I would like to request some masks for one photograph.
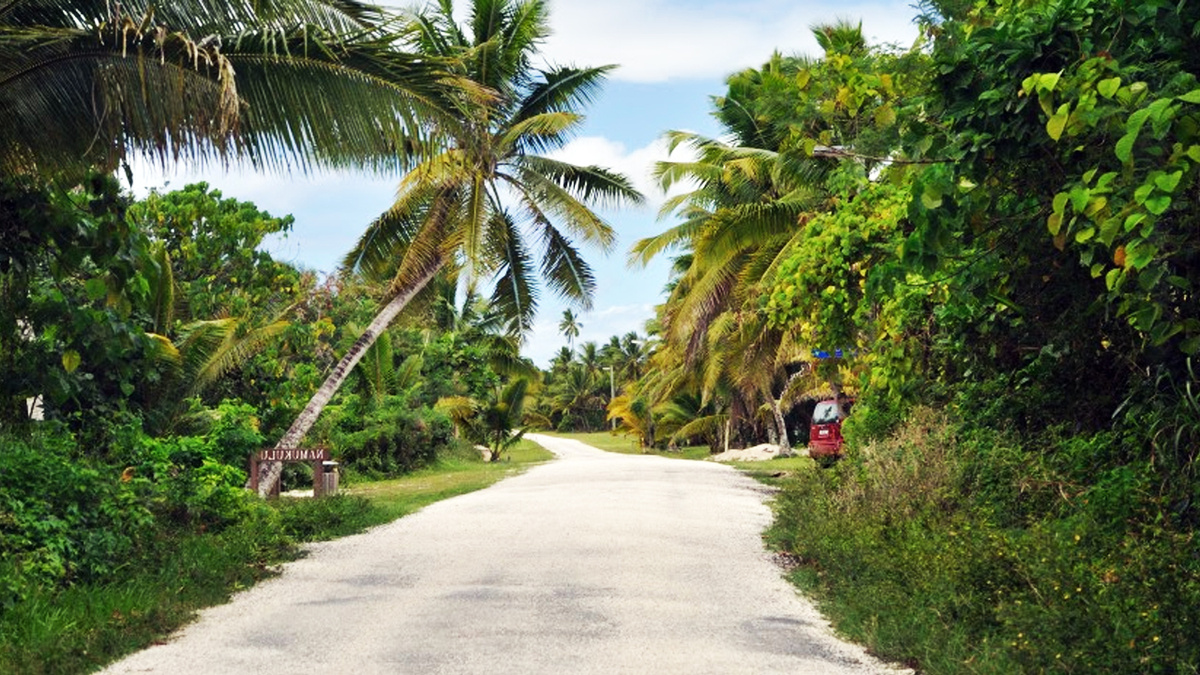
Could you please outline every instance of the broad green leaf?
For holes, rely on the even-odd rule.
[[[1123,270],[1119,268],[1115,268],[1106,273],[1106,287],[1109,291],[1113,291],[1117,287],[1120,282],[1121,277],[1123,273]]]
[[[1098,196],[1090,199],[1084,212],[1085,215],[1091,217],[1104,209],[1107,205],[1108,201],[1106,197]]]
[[[1115,239],[1121,228],[1121,221],[1119,217],[1112,217],[1105,220],[1100,227],[1099,240],[1108,246],[1111,246]]]
[[[1138,110],[1131,114],[1125,125],[1126,134],[1117,142],[1115,149],[1116,156],[1124,163],[1128,163],[1131,160],[1133,147],[1145,122],[1152,112],[1149,108]]]
[[[1077,212],[1082,213],[1086,208],[1090,199],[1090,190],[1082,186],[1077,186],[1070,191],[1069,196],[1073,209]]]
[[[1068,194],[1065,192],[1061,192],[1056,194],[1053,200],[1053,212],[1062,214],[1064,210],[1069,198]]]
[[[1200,163],[1200,145],[1192,145],[1187,149],[1186,154],[1189,158],[1196,162]]]
[[[1093,227],[1089,227],[1078,230],[1075,237],[1076,242],[1081,244],[1091,240],[1096,235],[1096,229]]]
[[[1110,99],[1114,96],[1120,86],[1120,77],[1108,78],[1097,83],[1097,90],[1101,96]]]
[[[1069,117],[1070,103],[1064,103],[1050,119],[1046,122],[1046,130],[1052,140],[1057,141],[1061,138]]]
[[[75,350],[66,350],[62,356],[62,364],[67,373],[73,373],[81,364],[81,355]]]
[[[1086,184],[1091,183],[1092,180],[1097,172],[1097,168],[1093,168],[1083,173],[1083,182]]]
[[[1094,193],[1104,191],[1102,192],[1107,192],[1110,190],[1110,186],[1113,180],[1118,176],[1118,172],[1107,172],[1100,177],[1095,188],[1093,190]]]
[[[1156,195],[1145,200],[1145,207],[1152,215],[1160,215],[1168,209],[1172,201],[1170,195]]]
[[[1143,290],[1149,292],[1161,281],[1164,273],[1164,268],[1160,265],[1143,270],[1137,277],[1138,286]]]
[[[1056,87],[1061,77],[1061,73],[1044,73],[1039,76],[1037,85],[1039,89],[1047,91],[1053,91]]]
[[[1145,109],[1149,116],[1156,124],[1162,122],[1165,116],[1171,109],[1172,99],[1159,99],[1154,101]]]
[[[1022,82],[1022,93],[1026,95],[1032,95],[1034,92],[1040,77],[1038,74],[1034,74],[1025,78]]]
[[[1177,97],[1178,99],[1189,103],[1200,104],[1200,89],[1196,89]]]
[[[1175,171],[1175,172],[1158,176],[1154,181],[1156,186],[1161,190],[1168,193],[1174,192],[1179,183],[1182,176],[1182,171]]]
[[[1132,149],[1137,139],[1137,134],[1126,134],[1119,139],[1116,144],[1114,149],[1116,157],[1123,163],[1130,162],[1132,155]]]
[[[1152,244],[1141,244],[1143,245],[1127,247],[1127,266],[1139,270],[1141,270],[1154,260],[1155,255],[1158,253],[1158,248]]]
[[[1096,263],[1091,266],[1090,272],[1091,278],[1098,278],[1102,274],[1105,267],[1105,263]]]
[[[1135,136],[1139,133],[1145,122],[1151,114],[1151,109],[1149,108],[1140,109],[1132,113],[1126,122],[1125,128],[1126,134],[1131,134]],[[1151,103],[1151,108],[1155,105]]]
[[[1058,235],[1062,225],[1063,215],[1061,212],[1057,212],[1050,215],[1047,220],[1047,225],[1050,235]]]
[[[1127,217],[1124,223],[1124,228],[1125,232],[1130,232],[1148,217],[1145,213],[1138,212]]]
[[[1135,202],[1139,204],[1143,204],[1149,196],[1153,193],[1154,187],[1152,184],[1144,184],[1135,189],[1134,196]]]

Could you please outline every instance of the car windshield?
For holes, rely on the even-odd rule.
[[[833,401],[824,401],[817,404],[813,411],[812,424],[826,424],[838,421],[839,417],[838,405]]]

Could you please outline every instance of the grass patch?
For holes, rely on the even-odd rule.
[[[395,520],[434,502],[483,488],[554,456],[531,441],[522,441],[499,462],[488,463],[469,457],[446,457],[432,466],[402,478],[350,484],[338,496],[319,500],[284,498],[271,505],[261,505],[250,519],[219,532],[164,531],[109,582],[35,591],[0,616],[0,675],[41,675],[89,672],[157,641],[194,618],[196,610],[228,601],[232,594],[276,573],[276,565],[299,556],[298,543],[332,539]]]

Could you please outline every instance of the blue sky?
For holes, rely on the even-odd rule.
[[[608,257],[589,253],[599,283],[593,310],[581,315],[582,330],[577,342],[606,342],[609,336],[641,329],[661,298],[668,262],[660,259],[645,269],[628,269],[624,256],[632,244],[671,225],[656,218],[662,196],[654,190],[648,174],[654,161],[665,158],[658,137],[671,128],[713,135],[719,131],[709,114],[709,97],[722,94],[725,76],[740,69],[762,65],[774,51],[820,55],[808,28],[841,18],[863,22],[864,32],[872,42],[911,43],[916,34],[910,1],[802,0],[551,0],[553,34],[542,50],[549,62],[567,65],[619,65],[588,114],[580,134],[559,154],[575,162],[607,166],[625,172],[648,196],[647,206],[604,214],[619,234],[618,246]],[[134,186],[139,195],[152,186],[173,188],[204,179],[230,197],[252,202],[276,216],[291,214],[296,218],[292,234],[270,245],[273,256],[312,269],[331,272],[365,226],[390,204],[398,178],[351,175],[287,176],[253,175],[179,167],[167,173],[140,166]],[[556,328],[565,305],[546,292],[541,298],[538,318],[523,351],[543,367],[565,341]]]

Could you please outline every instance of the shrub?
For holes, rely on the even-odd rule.
[[[337,429],[331,435],[339,459],[352,465],[357,471],[368,474],[395,475],[409,472],[427,465],[436,460],[439,451],[453,441],[453,426],[447,417],[429,408],[412,409],[403,397],[388,397],[384,404],[356,419],[346,418],[344,426],[354,425],[354,430]]]
[[[1132,461],[1129,440],[1114,432],[1061,438],[1059,429],[1020,444],[1014,436],[980,428],[967,429],[941,413],[918,408],[890,439],[865,444],[832,470],[803,472],[785,486],[777,501],[777,520],[769,535],[775,545],[795,554],[802,563],[797,578],[806,579],[839,629],[884,655],[912,663],[929,673],[993,672],[1194,672],[1200,664],[1200,632],[1194,607],[1200,606],[1200,561],[1194,531],[1172,515],[1180,509],[1162,488],[1161,470],[1149,461]]]
[[[0,608],[11,606],[32,587],[100,578],[112,574],[130,557],[142,536],[153,529],[153,519],[120,469],[82,462],[73,438],[68,432],[48,426],[28,438],[0,437],[0,528]]]

